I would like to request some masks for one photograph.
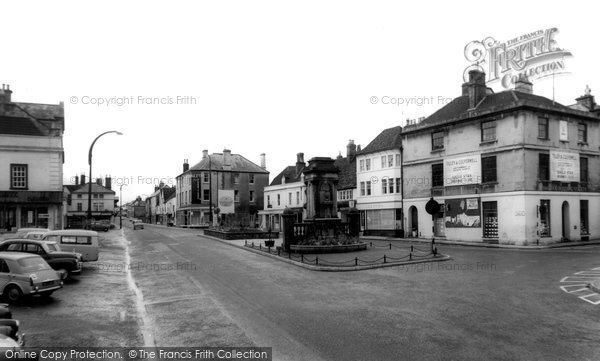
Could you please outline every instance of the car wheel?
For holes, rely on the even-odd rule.
[[[108,232],[108,230],[110,229],[106,228],[105,227],[104,232]]]
[[[69,276],[69,274],[67,270],[63,268],[64,269],[60,269],[56,271],[59,273],[60,273],[60,277],[63,281],[67,279]]]
[[[22,292],[17,286],[11,285],[12,286],[8,286],[4,291],[4,295],[5,293],[6,297],[10,303],[16,303],[20,301],[22,297]]]

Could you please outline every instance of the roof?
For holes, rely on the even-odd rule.
[[[213,153],[212,155],[203,159],[197,164],[190,168],[190,170],[209,170],[209,166],[212,171],[229,171],[236,172],[259,173],[269,174],[269,172],[239,154],[231,154],[230,157],[231,169],[224,169],[223,165],[224,161],[224,157],[222,153]]]
[[[456,98],[446,105],[421,122],[413,125],[408,125],[404,127],[404,132],[409,132],[444,124],[452,123],[459,120],[500,112],[504,112],[521,107],[526,107],[538,109],[545,111],[550,111],[566,113],[576,116],[582,116],[596,118],[592,113],[580,111],[563,105],[545,97],[525,92],[517,91],[513,89],[497,93],[488,94],[472,109],[469,108],[469,99],[468,95],[463,95]]]
[[[96,193],[115,194],[115,191],[109,189],[94,182],[92,182],[92,193]],[[88,193],[89,183],[89,182],[85,184],[75,185],[75,189],[70,192],[72,193]]]
[[[334,165],[340,170],[339,176],[339,180],[337,188],[339,190],[345,189],[356,188],[356,157],[352,157],[350,162],[347,157],[345,158],[339,157],[335,160]]]
[[[176,192],[176,188],[174,187],[165,187],[161,189],[163,190],[163,196],[165,201],[169,200],[169,199],[174,197]]]
[[[297,182],[300,182],[302,178],[302,171],[306,168],[303,166],[297,172],[296,166],[288,166],[274,178],[270,184],[271,186]],[[285,183],[281,181],[285,179]]]
[[[63,185],[63,187],[67,189],[70,193],[72,193],[80,187],[82,186],[80,185]]]
[[[49,121],[64,121],[64,107],[62,104],[54,105],[48,104],[18,103],[12,102],[10,103],[0,104],[0,134],[36,136],[49,136],[52,130]]]
[[[394,149],[401,147],[401,140],[402,126],[395,126],[397,127],[389,128],[384,130],[372,141],[363,149],[356,154],[365,154],[372,153]]]

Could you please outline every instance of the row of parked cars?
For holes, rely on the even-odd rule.
[[[81,273],[83,262],[98,261],[99,250],[98,235],[96,231],[72,229],[51,231],[47,229],[19,229],[16,234],[0,243],[0,293],[11,303],[16,303],[25,295],[39,295],[43,297],[48,297],[55,291],[63,287],[63,281],[70,276]]]

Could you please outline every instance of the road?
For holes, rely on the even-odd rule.
[[[125,229],[135,282],[141,292],[139,301],[146,313],[142,327],[151,333],[145,341],[160,346],[273,346],[274,360],[480,360],[595,360],[600,359],[600,305],[594,305],[560,289],[560,279],[579,271],[600,266],[600,246],[590,246],[573,249],[527,250],[488,249],[438,245],[440,252],[452,255],[453,260],[437,264],[335,273],[311,271],[239,249],[198,235],[200,231],[147,225],[144,230]]]

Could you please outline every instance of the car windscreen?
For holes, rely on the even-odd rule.
[[[28,272],[46,270],[51,269],[49,265],[40,257],[29,257],[25,258],[22,258],[16,261],[21,267],[24,271]]]
[[[49,251],[50,252],[54,252],[61,251],[59,246],[57,244],[53,243],[47,243],[46,245]]]

